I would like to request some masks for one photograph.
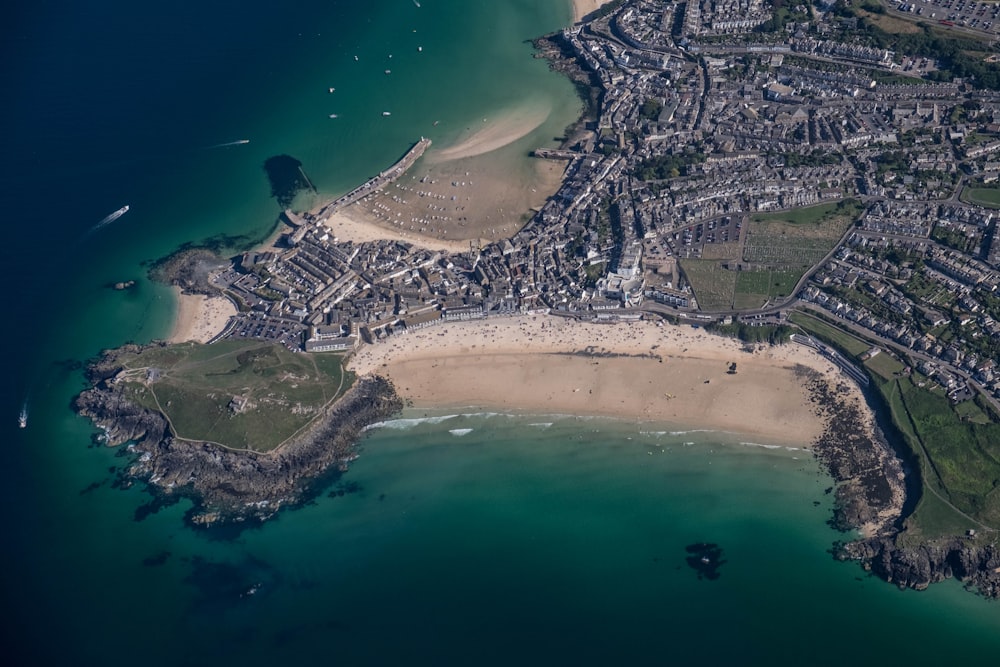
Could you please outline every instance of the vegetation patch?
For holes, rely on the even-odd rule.
[[[870,348],[870,344],[827,323],[809,314],[801,312],[794,312],[789,315],[789,321],[801,327],[806,333],[832,345],[851,356],[858,357]]]
[[[961,197],[963,201],[993,209],[1000,209],[1000,188],[989,188],[983,187],[981,188],[965,188],[962,193]]]
[[[144,406],[165,414],[177,438],[213,442],[230,448],[263,451],[274,449],[321,414],[325,407],[349,388],[354,377],[342,368],[342,356],[298,354],[278,345],[252,341],[224,341],[211,345],[190,344],[144,349],[141,353],[122,356],[123,370],[118,380],[125,383],[126,394]]]
[[[690,259],[681,259],[680,265],[694,293],[699,305],[702,310],[728,310],[732,307],[735,291],[738,272],[723,269],[717,261]]]
[[[940,392],[917,386],[910,378],[900,378],[894,381],[898,403],[905,412],[905,418],[910,427],[908,431],[916,440],[917,449],[926,457],[925,485],[931,485],[945,502],[968,517],[992,527],[1000,526],[1000,425],[993,423],[975,423],[963,417]]]
[[[855,200],[846,200],[835,204],[826,204],[777,213],[754,215],[750,220],[744,251],[744,260],[749,263],[764,265],[774,269],[801,269],[800,274],[820,261],[838,242],[860,211],[860,205]]]
[[[864,366],[871,371],[884,379],[891,379],[897,376],[904,371],[905,367],[902,363],[890,354],[883,352],[868,359],[864,362]]]

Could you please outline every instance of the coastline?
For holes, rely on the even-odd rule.
[[[576,23],[580,21],[589,14],[599,9],[611,0],[572,0],[573,22]]]
[[[531,149],[523,140],[544,124],[552,110],[523,108],[501,113],[498,118],[486,119],[486,123],[455,144],[440,150],[432,149],[414,165],[410,172],[384,188],[332,214],[325,223],[339,240],[359,242],[389,239],[403,240],[428,249],[445,249],[455,252],[468,252],[470,239],[490,242],[512,237],[526,224],[534,210],[541,209],[562,184],[566,163],[534,158],[526,165],[522,165],[522,152]]]
[[[772,444],[806,448],[821,437],[827,423],[803,389],[802,368],[808,368],[835,384],[840,373],[823,358],[797,346],[747,348],[738,341],[681,326],[657,325],[649,322],[590,324],[550,316],[532,315],[480,321],[448,323],[413,332],[358,350],[348,367],[360,375],[375,373],[391,378],[402,398],[416,408],[489,408],[533,414],[572,414],[630,419],[725,432]],[[864,405],[860,388],[843,382],[843,399]],[[730,363],[736,363],[736,373],[729,373]]]
[[[177,286],[172,287],[177,303],[177,310],[173,326],[167,342],[172,343],[192,342],[206,343],[225,329],[230,317],[236,314],[237,310],[233,303],[224,297],[185,293]]]

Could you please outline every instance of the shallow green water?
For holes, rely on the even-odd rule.
[[[578,108],[570,85],[533,58],[524,40],[568,22],[568,3],[557,1],[382,0],[374,3],[304,1],[279,10],[272,3],[209,1],[190,9],[111,1],[89,6],[62,0],[15,11],[0,79],[14,102],[0,108],[8,168],[0,193],[11,234],[0,250],[6,279],[5,452],[0,494],[7,512],[4,557],[5,648],[16,664],[282,664],[293,660],[340,664],[702,664],[938,664],[957,655],[984,663],[996,654],[1000,611],[951,584],[902,593],[830,558],[829,483],[804,452],[727,444],[711,433],[655,434],[646,426],[567,418],[475,416],[373,429],[350,472],[315,503],[228,541],[184,528],[185,503],[135,521],[148,499],[139,489],[113,490],[114,472],[128,460],[88,444],[93,429],[68,408],[83,383],[78,364],[103,348],[164,335],[173,316],[170,293],[144,280],[145,265],[184,243],[219,235],[262,237],[278,214],[262,169],[264,159],[282,152],[298,158],[321,191],[342,192],[394,159],[421,133],[445,146],[485,116],[525,102],[549,104],[554,112],[525,145],[559,134]],[[718,542],[726,558],[717,581],[700,580],[685,561],[687,544]],[[112,225],[87,233],[101,218],[127,202],[133,209]],[[111,291],[106,284],[131,277],[140,281],[132,292]],[[29,429],[16,429],[16,413],[26,399],[30,408]],[[209,148],[246,137],[251,144]]]

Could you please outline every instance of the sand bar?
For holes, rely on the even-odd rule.
[[[484,408],[531,414],[573,414],[623,418],[732,433],[761,444],[807,446],[822,434],[825,423],[803,390],[803,381],[793,369],[798,364],[817,370],[836,383],[849,385],[849,400],[863,400],[859,388],[843,381],[839,371],[823,358],[800,346],[758,347],[746,352],[742,343],[686,327],[650,323],[586,324],[550,316],[538,315],[444,324],[411,332],[357,351],[349,366],[360,373],[377,372],[392,379],[401,395],[417,408]],[[730,363],[737,362],[736,374],[728,373]],[[589,349],[589,354],[566,354]]]
[[[174,287],[178,306],[173,328],[168,342],[173,343],[192,341],[205,343],[224,330],[230,317],[238,313],[234,304],[225,298],[181,293],[180,288]]]
[[[473,128],[470,133],[456,144],[445,149],[432,152],[427,158],[432,162],[445,161],[466,158],[488,153],[508,145],[526,136],[543,124],[552,110],[544,107],[525,107],[499,112],[495,118],[484,118],[481,128]]]

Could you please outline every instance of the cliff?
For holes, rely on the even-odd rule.
[[[91,418],[104,433],[99,438],[111,446],[127,443],[136,456],[125,473],[126,478],[143,480],[160,501],[187,496],[196,502],[191,521],[198,523],[268,518],[282,506],[298,504],[308,499],[325,478],[344,470],[365,427],[401,410],[403,405],[390,382],[378,376],[362,378],[307,429],[274,451],[266,453],[229,449],[213,444],[174,438],[164,417],[129,400],[112,380],[119,370],[112,350],[88,368],[88,378],[93,386],[75,398],[74,407],[82,415]]]
[[[902,588],[924,589],[931,584],[953,577],[988,598],[1000,598],[1000,549],[991,544],[980,544],[971,539],[956,537],[938,541],[930,541],[913,546],[901,544],[900,535],[866,539],[838,545],[834,553],[841,560],[859,560],[865,568],[881,578]]]

